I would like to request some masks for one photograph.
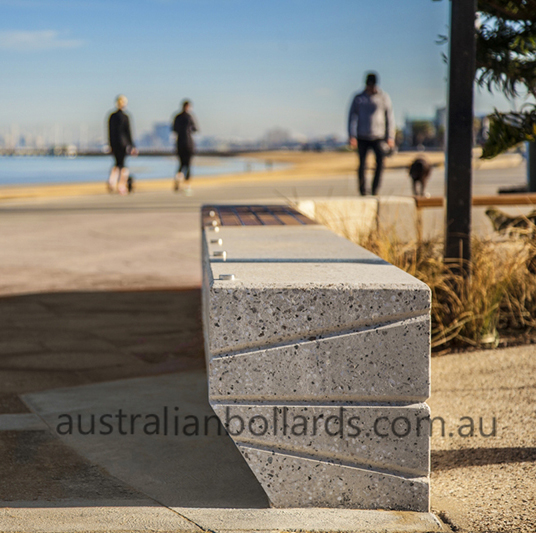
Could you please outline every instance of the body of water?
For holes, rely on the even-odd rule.
[[[97,156],[72,158],[49,156],[0,156],[0,185],[21,185],[96,182],[107,180],[113,161],[112,156]],[[192,174],[192,179],[201,179],[205,176],[209,176],[236,173],[262,171],[268,168],[281,168],[287,165],[276,163],[272,165],[264,161],[251,158],[239,157],[220,157],[196,156],[193,161]],[[140,156],[127,158],[127,164],[130,170],[130,174],[138,180],[144,180],[170,178],[177,172],[178,162],[176,157],[168,156]]]

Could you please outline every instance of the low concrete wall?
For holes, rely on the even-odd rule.
[[[416,240],[419,231],[417,213],[414,199],[410,197],[393,197],[347,198],[340,198],[305,200],[299,201],[297,207],[301,212],[327,226],[338,234],[356,241],[366,237],[370,232],[375,230],[393,236],[402,241]]]
[[[425,402],[430,392],[430,291],[426,285],[320,225],[302,226],[221,227],[217,233],[207,226],[203,232],[203,288],[204,326],[210,402],[275,507],[333,507],[429,511],[429,409]]]
[[[378,210],[378,202],[376,198],[359,198],[356,204],[356,198],[333,198],[329,199],[323,199],[305,200],[299,201],[297,207],[302,213],[336,231],[339,235],[356,240],[366,237],[369,233],[377,228]]]
[[[404,242],[416,241],[420,234],[425,241],[444,237],[445,211],[443,207],[430,207],[418,209],[413,197],[372,197],[316,199],[298,201],[297,207],[301,212],[323,224],[338,234],[357,241],[365,237],[374,230]],[[497,235],[490,220],[485,213],[488,206],[472,206],[472,234],[486,238]],[[535,209],[535,205],[499,205],[500,210],[513,217],[529,214]]]

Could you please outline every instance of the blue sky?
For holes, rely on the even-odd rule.
[[[0,133],[16,123],[22,129],[58,126],[75,128],[82,123],[93,135],[103,133],[105,116],[112,108],[116,94],[126,93],[137,134],[150,128],[155,121],[168,121],[184,97],[191,98],[203,134],[223,137],[254,138],[277,126],[303,135],[345,134],[346,116],[351,97],[362,85],[365,70],[378,70],[382,87],[392,96],[397,122],[401,125],[405,116],[432,116],[436,106],[444,105],[446,68],[441,59],[443,48],[435,44],[438,34],[447,33],[449,1],[424,0],[15,0],[0,0]],[[476,95],[476,112],[492,111],[493,106],[508,108],[503,98],[493,98],[484,93]]]

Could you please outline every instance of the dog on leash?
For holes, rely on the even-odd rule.
[[[425,187],[430,177],[432,168],[430,164],[426,159],[422,158],[416,158],[412,163],[409,169],[409,174],[412,180],[412,184],[413,192],[414,196],[424,196]],[[417,185],[419,185],[420,192],[419,193]]]

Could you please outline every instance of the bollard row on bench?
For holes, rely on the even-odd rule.
[[[379,258],[300,215],[291,223],[254,221],[249,225],[222,226],[224,207],[213,206],[203,208],[203,313],[210,403],[267,494],[273,507],[332,507],[429,511],[429,409],[425,402],[430,392],[430,291],[426,285]]]

